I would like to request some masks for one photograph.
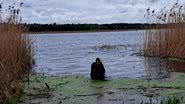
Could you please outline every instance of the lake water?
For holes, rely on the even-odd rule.
[[[126,31],[122,32],[106,32],[84,33],[74,33],[52,34],[41,34],[31,35],[33,38],[35,49],[35,58],[36,64],[34,70],[38,73],[44,73],[47,75],[61,76],[66,75],[70,75],[79,74],[84,76],[89,77],[90,71],[90,67],[97,57],[101,59],[105,67],[106,71],[106,75],[115,78],[126,78],[124,77],[131,78],[164,78],[169,77],[169,70],[166,70],[161,63],[158,58],[145,58],[139,54],[142,49],[143,31]],[[167,63],[163,63],[164,65]]]

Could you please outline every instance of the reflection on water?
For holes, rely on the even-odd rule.
[[[141,51],[142,47],[142,42],[143,36],[134,30],[129,32],[112,32],[90,33],[78,33],[56,34],[32,35],[34,41],[36,41],[35,44],[36,48],[35,49],[35,55],[36,65],[34,68],[36,72],[40,73],[44,73],[48,75],[56,75],[60,76],[64,75],[79,74],[89,77],[91,63],[95,60],[96,57],[100,57],[102,60],[106,69],[106,74],[114,78],[122,78],[126,77],[133,78],[166,78],[170,77],[170,72],[178,70],[179,71],[184,70],[175,66],[180,64],[178,63],[174,63],[173,66],[168,61],[157,58],[144,58]],[[141,32],[143,31],[138,31]]]
[[[153,57],[145,57],[145,64],[146,74],[145,78],[154,79],[159,79],[170,78],[171,72],[185,72],[185,61],[170,60],[169,58],[165,58]]]
[[[184,61],[180,60],[182,61],[171,60],[169,63],[170,65],[170,69],[171,67],[172,71],[177,72],[185,72],[185,61],[183,60]]]
[[[165,59],[163,59],[156,57],[151,58],[153,57],[146,57],[145,60],[145,67],[146,71],[144,72],[146,72],[146,76],[144,77],[151,79],[160,79],[169,78],[170,76],[170,72],[173,70],[169,68],[169,64],[167,60]]]

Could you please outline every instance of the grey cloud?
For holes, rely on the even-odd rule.
[[[169,6],[173,4],[176,0],[23,0],[25,4],[23,5],[25,5],[22,10],[22,15],[24,22],[33,23],[51,23],[55,22],[60,23],[107,23],[122,22],[120,23],[126,22],[130,23],[139,22],[145,22],[145,20],[144,15],[147,8],[150,7],[153,9],[157,9],[159,10],[165,6]]]

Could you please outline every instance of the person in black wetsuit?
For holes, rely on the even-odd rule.
[[[99,58],[96,58],[96,62],[93,62],[91,66],[91,74],[90,72],[91,79],[98,80],[104,80],[105,78],[105,70],[104,66]]]

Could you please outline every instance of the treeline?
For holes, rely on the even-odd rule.
[[[123,23],[107,24],[59,24],[53,23],[55,24],[25,24],[28,28],[29,32],[42,32],[59,31],[85,31],[102,30],[122,30],[139,29],[147,29],[149,26],[149,24],[142,24],[138,23],[134,24]],[[155,24],[152,24],[152,26],[155,26]],[[151,27],[151,24],[150,25]]]

